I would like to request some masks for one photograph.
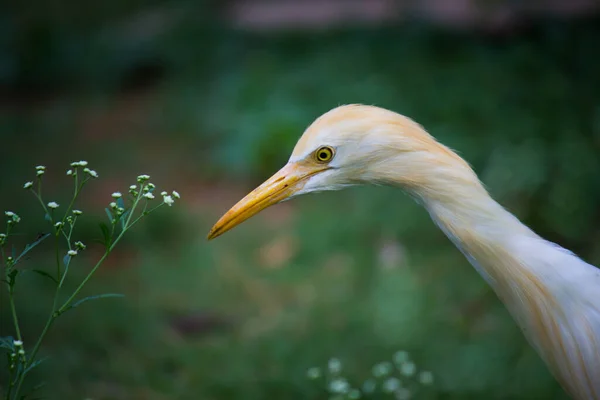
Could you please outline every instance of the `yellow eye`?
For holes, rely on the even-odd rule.
[[[323,163],[331,161],[334,155],[334,151],[333,148],[327,146],[323,146],[316,150],[315,155],[316,162],[317,161]]]

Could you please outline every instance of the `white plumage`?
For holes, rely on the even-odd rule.
[[[333,109],[316,120],[300,138],[286,166],[239,202],[216,223],[209,234],[209,239],[218,236],[269,206],[301,194],[318,191],[340,189],[349,185],[375,183],[399,186],[408,192],[427,209],[434,221],[461,251],[502,300],[530,343],[535,348],[567,392],[577,400],[600,400],[600,270],[585,262],[569,251],[538,236],[491,198],[469,165],[455,153],[437,141],[415,122],[396,113],[377,107],[350,104]]]

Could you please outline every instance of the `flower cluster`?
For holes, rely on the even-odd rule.
[[[13,234],[12,231],[22,218],[13,211],[3,211],[6,218],[6,230],[0,233],[0,270],[0,283],[7,288],[6,292],[16,337],[0,337],[0,349],[7,350],[8,359],[7,388],[7,398],[21,399],[20,391],[31,370],[41,363],[37,356],[46,335],[57,318],[86,301],[109,297],[118,297],[118,295],[110,293],[80,298],[83,288],[126,232],[143,218],[162,206],[172,206],[180,196],[176,191],[169,193],[161,191],[163,202],[149,202],[154,199],[155,185],[149,182],[150,176],[144,175],[137,176],[137,183],[129,187],[129,195],[116,191],[111,194],[112,199],[106,211],[111,224],[101,223],[105,252],[70,294],[64,294],[70,263],[88,247],[81,241],[76,240],[73,236],[78,218],[84,214],[81,210],[73,208],[87,182],[99,176],[97,172],[89,168],[87,161],[77,161],[72,163],[66,173],[74,185],[73,198],[60,204],[44,198],[42,194],[43,178],[46,172],[46,166],[42,165],[35,167],[36,178],[23,184],[23,189],[28,190],[37,200],[45,213],[45,219],[53,229],[52,233],[41,234],[17,256],[14,245],[10,253],[6,252],[7,243]],[[56,255],[66,251],[64,257],[52,257],[56,262],[56,270],[31,270],[42,276],[51,279],[54,284],[54,299],[45,325],[37,339],[31,341],[31,347],[25,349],[21,335],[14,293],[21,275],[25,269],[16,268],[16,264],[28,260],[24,256],[53,233]]]
[[[394,354],[392,362],[386,361],[375,364],[372,368],[372,376],[367,379],[360,385],[352,385],[342,374],[342,362],[336,358],[330,359],[326,369],[316,367],[308,368],[307,377],[312,380],[324,379],[326,385],[325,389],[331,395],[330,399],[357,399],[374,394],[378,392],[394,396],[395,399],[401,400],[413,398],[419,387],[426,387],[432,385],[434,380],[433,375],[430,371],[418,371],[415,363],[410,360],[409,354],[405,351],[399,351]]]

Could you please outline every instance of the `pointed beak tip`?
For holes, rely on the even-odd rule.
[[[207,236],[207,241],[210,241],[225,233],[266,208],[288,198],[301,188],[305,179],[321,171],[312,169],[304,170],[293,164],[288,164],[236,204],[212,227]]]

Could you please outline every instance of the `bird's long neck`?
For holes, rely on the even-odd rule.
[[[543,240],[494,200],[490,196],[470,167],[454,154],[456,158],[434,165],[434,170],[425,171],[417,189],[407,188],[426,208],[435,222],[502,298],[508,297],[515,282],[528,280],[531,275],[529,260],[523,259],[528,253],[515,250],[515,245],[523,243],[525,238],[529,240]],[[456,160],[462,161],[455,164]]]

